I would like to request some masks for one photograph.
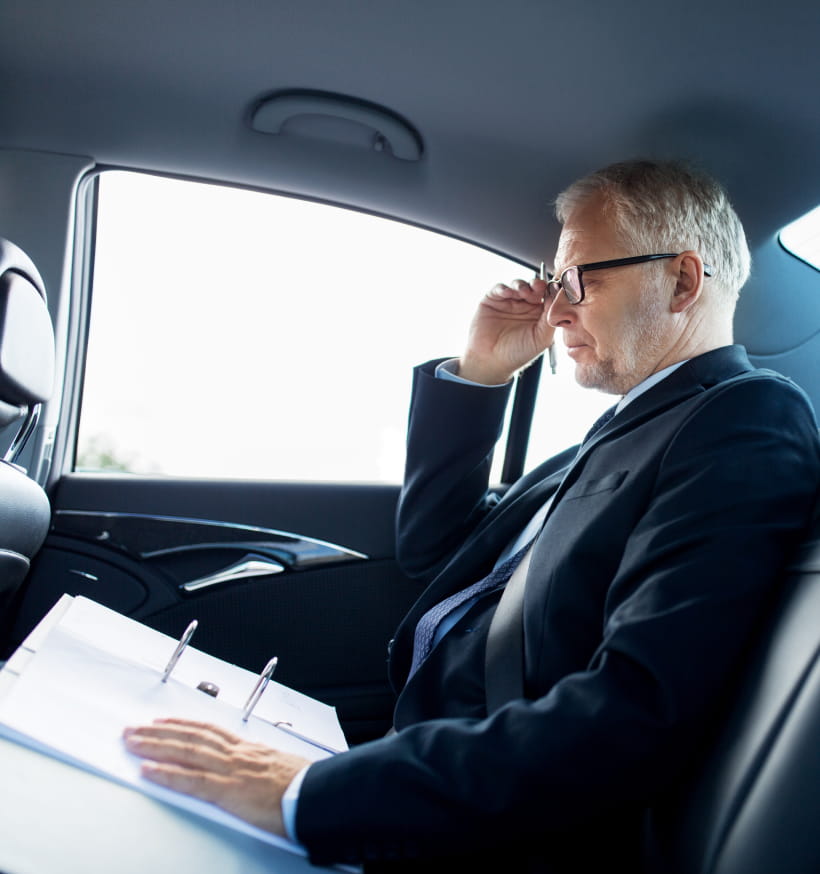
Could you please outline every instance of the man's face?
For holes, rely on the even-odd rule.
[[[669,305],[674,280],[657,264],[639,264],[583,273],[585,299],[575,306],[569,304],[563,292],[556,297],[549,309],[549,324],[561,329],[568,353],[576,365],[575,380],[581,385],[614,394],[624,394],[652,373],[672,363],[667,357],[674,342],[672,334],[673,320]],[[568,266],[650,253],[627,251],[618,239],[610,220],[606,219],[598,198],[579,208],[570,215],[561,233],[555,263],[556,277]]]

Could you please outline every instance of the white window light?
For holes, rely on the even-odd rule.
[[[787,251],[820,271],[820,205],[806,214],[784,227],[780,233],[780,242]]]

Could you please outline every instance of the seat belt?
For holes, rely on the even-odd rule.
[[[509,701],[524,697],[524,650],[523,627],[523,604],[527,574],[533,550],[531,546],[508,581],[490,624],[485,649],[485,694],[487,713],[491,714]]]
[[[531,547],[511,577],[506,586],[490,625],[485,650],[485,696],[487,713],[491,714],[509,701],[524,697],[524,669],[523,606],[527,573],[532,551]],[[595,422],[584,437],[581,447],[589,440],[616,415],[617,404],[607,409]],[[577,456],[565,470],[559,489],[577,460]],[[554,501],[555,491],[549,501]]]

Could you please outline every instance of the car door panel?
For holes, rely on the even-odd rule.
[[[420,588],[401,573],[394,560],[393,517],[398,490],[396,486],[234,482],[75,475],[64,476],[52,497],[53,527],[19,598],[9,645],[15,646],[63,592],[89,597],[177,638],[191,619],[199,620],[194,646],[256,672],[274,655],[279,657],[277,680],[336,706],[351,743],[378,735],[389,727],[393,699],[386,680],[386,643]]]

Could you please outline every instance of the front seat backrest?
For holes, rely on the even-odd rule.
[[[26,475],[26,471],[14,463],[36,422],[40,406],[50,395],[54,373],[54,338],[43,281],[32,263],[22,250],[6,240],[0,239],[0,429],[19,423],[8,451],[0,463],[0,629],[4,625],[9,602],[28,571],[30,560],[45,539],[50,519],[49,503],[41,487]]]
[[[820,832],[816,818],[820,809],[820,511],[818,507],[811,534],[784,579],[778,601],[761,645],[745,670],[740,693],[704,765],[696,770],[683,790],[651,811],[647,831],[647,869],[654,874],[806,874],[820,871]]]

